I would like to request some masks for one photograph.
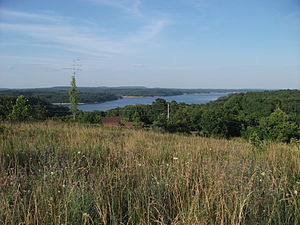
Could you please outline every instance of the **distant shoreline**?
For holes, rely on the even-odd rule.
[[[91,104],[99,104],[111,101],[119,100],[119,99],[126,98],[130,99],[131,98],[160,98],[176,96],[185,95],[203,94],[215,94],[226,93],[230,94],[233,93],[237,93],[235,92],[205,92],[201,93],[185,93],[174,95],[168,95],[152,96],[148,96],[136,95],[138,96],[131,95],[127,95],[121,96],[117,99],[113,100],[111,100],[100,102],[96,102],[78,103],[78,105]],[[53,105],[57,105],[66,106],[71,105],[71,103],[52,103]]]
[[[163,97],[161,96],[120,96],[123,98],[139,98],[152,97]],[[171,95],[170,94],[170,96],[171,96]]]
[[[57,105],[71,105],[71,103],[52,103],[50,104]],[[86,103],[78,103],[78,105],[84,104],[88,104]]]

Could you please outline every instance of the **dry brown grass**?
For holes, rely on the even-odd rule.
[[[171,134],[163,134],[147,131],[116,128],[105,128],[97,126],[52,122],[16,124],[3,124],[8,128],[0,137],[0,224],[7,224],[299,224],[300,210],[300,152],[299,145],[268,143],[259,151],[252,148],[249,144],[242,141],[204,138]]]

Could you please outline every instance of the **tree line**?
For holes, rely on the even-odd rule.
[[[252,92],[232,94],[206,104],[193,104],[177,103],[176,101],[166,102],[166,100],[158,98],[150,105],[132,105],[103,112],[102,111],[84,112],[72,109],[73,117],[68,108],[53,105],[37,98],[26,98],[25,96],[13,97],[0,97],[0,120],[12,120],[16,121],[33,120],[43,120],[49,118],[55,118],[65,121],[74,121],[88,123],[100,123],[103,117],[121,116],[126,121],[143,122],[146,127],[167,132],[174,132],[199,135],[209,137],[218,137],[222,138],[243,137],[251,141],[271,140],[285,142],[289,142],[294,139],[300,139],[300,90],[281,90],[277,91]]]
[[[127,106],[123,108],[112,109],[106,112],[106,116],[121,116],[130,121],[141,121],[152,127],[155,127],[165,131],[172,132],[194,133],[202,136],[227,138],[238,137],[244,137],[248,139],[255,137],[260,140],[272,140],[288,142],[292,139],[300,139],[300,90],[280,90],[276,91],[252,92],[232,94],[210,103],[201,105],[197,104],[190,105],[173,101],[169,103],[162,99],[158,99],[151,105],[145,105]],[[170,112],[168,118],[168,103]]]
[[[34,97],[46,102],[53,103],[70,103],[70,99],[68,95],[68,91],[66,90],[53,91],[35,90],[6,90],[4,91],[0,91],[0,96],[8,96],[17,97],[22,95],[28,98]],[[120,96],[108,93],[100,93],[82,92],[78,92],[77,101],[81,103],[101,103],[107,101],[116,100],[120,98]]]

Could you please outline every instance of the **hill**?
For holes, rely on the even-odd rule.
[[[181,95],[187,93],[196,93],[225,92],[241,92],[250,91],[252,90],[240,89],[184,89],[162,88],[148,88],[140,86],[122,86],[120,87],[76,87],[79,93],[78,97],[78,101],[82,103],[99,103],[112,100],[116,100],[122,96],[164,96]],[[67,86],[60,86],[56,87],[44,88],[22,89],[18,89],[0,90],[0,96],[15,96],[23,95],[27,97],[37,97],[42,100],[47,101],[51,103],[65,103],[69,102],[67,93],[70,87]]]
[[[5,96],[16,97],[22,95],[26,96],[27,97],[34,97],[50,103],[69,103],[68,89],[66,88],[67,89],[61,88],[63,89],[50,88],[52,89],[21,89],[0,91],[0,96]],[[107,101],[116,100],[120,98],[120,97],[113,94],[104,93],[90,92],[82,92],[82,91],[78,93],[78,102],[83,103],[99,103]]]
[[[229,138],[242,136],[248,138],[258,135],[260,139],[276,139],[282,141],[289,141],[293,138],[300,138],[300,90],[280,90],[276,91],[253,92],[241,93],[235,93],[206,104],[196,104],[190,105],[173,101],[168,103],[163,99],[158,99],[151,105],[137,105],[114,109],[106,111],[106,115],[111,116],[120,116],[130,121],[141,121],[147,124],[169,132],[197,133],[203,136],[225,137]],[[169,118],[168,115],[168,108],[169,110]]]
[[[141,130],[135,130],[87,125],[47,121],[42,123],[2,123],[0,138],[0,224],[181,224],[299,224],[300,207],[300,145],[267,143],[259,152],[247,143],[240,141],[148,132]]]

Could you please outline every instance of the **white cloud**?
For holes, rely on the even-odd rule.
[[[140,30],[136,32],[136,34],[128,39],[128,41],[139,43],[140,42],[145,42],[149,41],[153,39],[159,34],[161,33],[165,26],[169,24],[169,21],[165,20],[159,20],[147,25]]]
[[[33,38],[32,41],[36,46],[40,45],[41,48],[51,46],[58,49],[85,54],[90,56],[99,57],[110,56],[116,54],[126,54],[136,50],[136,45],[144,42],[148,42],[156,38],[158,35],[168,23],[166,20],[156,20],[138,28],[126,37],[112,38],[106,32],[105,36],[101,31],[96,32],[94,28],[90,28],[86,25],[76,25],[76,26],[65,23],[64,17],[55,16],[51,17],[45,16],[41,14],[35,14],[24,12],[5,10],[1,10],[8,15],[15,15],[19,17],[25,17],[34,19],[39,22],[32,21],[29,23],[15,23],[17,22],[10,23],[4,22],[0,23],[0,30],[4,33],[15,33],[27,36]],[[46,24],[41,24],[40,21],[41,18],[48,20]],[[15,43],[20,45],[24,43],[20,38],[20,43]],[[6,45],[2,41],[1,46]]]
[[[41,14],[31,13],[17,11],[5,9],[0,9],[0,14],[2,17],[13,18],[27,19],[38,20],[42,20],[54,22],[58,22],[63,18],[61,17],[57,17],[59,16]]]
[[[87,0],[87,1],[98,4],[107,5],[116,8],[120,9],[125,12],[135,16],[139,16],[141,17],[143,16],[140,9],[141,1],[142,0]]]

